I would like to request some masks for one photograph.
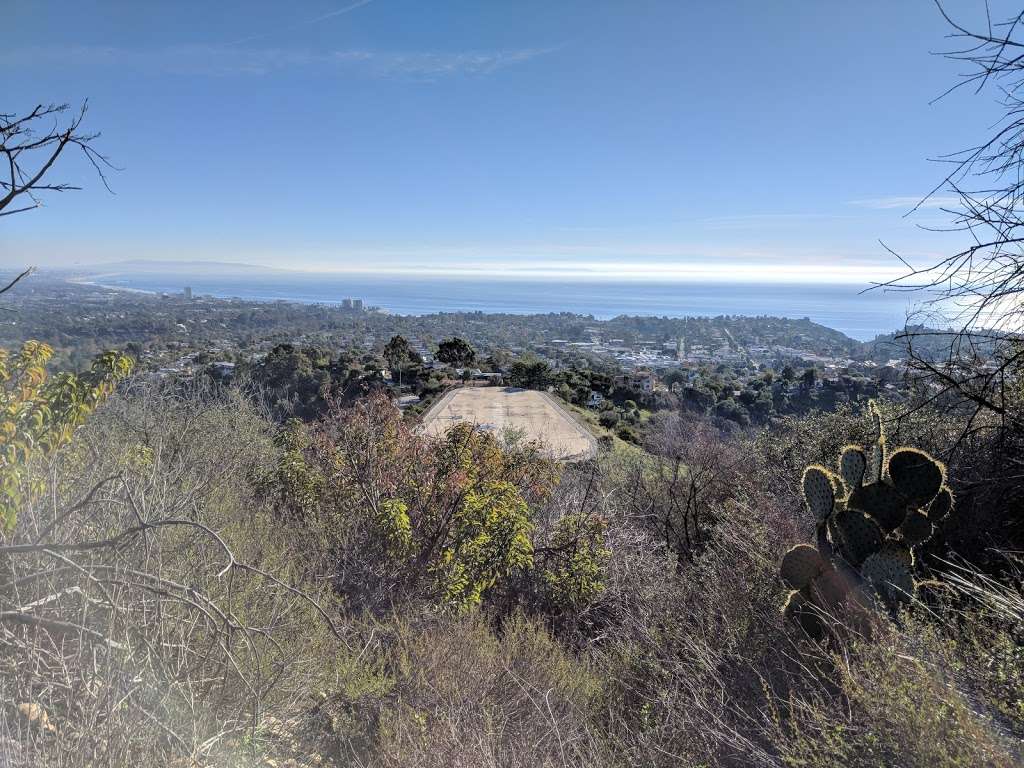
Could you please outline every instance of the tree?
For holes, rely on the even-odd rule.
[[[796,376],[794,369],[790,365],[786,365],[781,371],[781,375],[784,381],[788,382],[792,382],[795,380]]]
[[[911,378],[921,380],[917,395],[898,417],[901,421],[923,409],[943,411],[958,431],[945,458],[967,491],[957,500],[964,509],[972,508],[973,531],[999,528],[998,545],[979,539],[970,548],[977,552],[1018,550],[1024,540],[1024,348],[1020,334],[1024,320],[1024,104],[1023,10],[994,25],[987,8],[974,25],[954,19],[939,2],[939,10],[951,28],[955,47],[941,54],[967,68],[941,98],[966,87],[976,94],[992,93],[1003,115],[973,147],[937,158],[951,170],[913,211],[928,202],[948,215],[948,224],[938,229],[957,234],[957,251],[937,259],[914,263],[890,250],[907,269],[899,278],[880,284],[886,290],[925,292],[923,305],[895,340],[903,346]],[[964,527],[964,537],[978,536]]]
[[[509,450],[495,436],[463,421],[436,440],[413,432],[387,397],[378,394],[362,399],[349,409],[333,409],[317,427],[308,458],[327,482],[311,512],[314,526],[338,538],[328,544],[341,557],[337,585],[349,599],[380,608],[391,605],[403,588],[410,594],[425,594],[442,606],[459,611],[479,605],[492,591],[533,566],[533,506],[547,499],[555,489],[560,473],[556,463],[528,444]]]
[[[801,379],[804,386],[809,389],[813,387],[817,379],[817,373],[815,368],[811,367],[804,370]]]
[[[411,349],[406,339],[400,335],[394,335],[385,346],[384,351],[384,355],[392,372],[397,371],[399,376],[399,386],[401,386],[401,380],[403,367],[409,362]]]
[[[38,105],[26,114],[0,113],[0,167],[7,169],[7,179],[0,178],[0,217],[30,210],[42,206],[41,193],[77,190],[81,187],[66,183],[53,183],[44,178],[61,156],[69,149],[78,149],[93,167],[109,191],[109,187],[104,170],[113,168],[108,159],[94,148],[93,143],[101,134],[81,132],[81,127],[87,112],[87,101],[62,128],[57,123],[70,109],[69,105]]]
[[[518,361],[511,366],[509,378],[510,382],[513,386],[539,390],[543,390],[550,384],[552,376],[550,366],[545,362],[538,360]]]
[[[995,26],[986,15],[974,30],[952,18],[939,3],[940,12],[951,27],[957,47],[941,54],[968,69],[940,98],[966,87],[978,94],[993,90],[1004,117],[973,147],[938,159],[952,166],[950,172],[912,212],[941,192],[952,197],[939,206],[951,219],[945,231],[967,233],[968,246],[931,263],[915,265],[892,251],[908,269],[902,276],[878,286],[890,290],[927,292],[923,309],[895,340],[904,344],[910,368],[941,389],[941,397],[973,408],[976,415],[994,415],[1004,428],[1019,433],[1024,431],[1024,410],[1013,403],[1018,388],[1013,385],[1024,368],[1024,346],[1016,340],[1024,319],[1024,214],[1024,102],[1020,95],[1024,79],[1024,58],[1018,54],[1024,43],[1021,33],[1024,11]]]
[[[290,344],[282,344],[274,347],[253,371],[254,381],[266,390],[270,397],[275,413],[281,418],[296,417],[309,419],[317,415],[324,409],[328,395],[345,384],[345,372],[336,369],[325,352],[314,348],[297,348]]]
[[[642,459],[631,469],[627,494],[630,508],[636,509],[652,530],[677,557],[677,568],[681,570],[709,541],[721,502],[733,493],[740,475],[747,467],[745,455],[736,443],[727,439],[705,419],[677,413],[666,413],[655,416],[648,431],[647,449],[657,460]]]
[[[714,406],[716,399],[714,392],[703,386],[688,386],[683,391],[683,403],[692,410],[702,413],[706,413],[710,408]]]
[[[473,363],[475,359],[475,351],[469,343],[458,337],[454,337],[443,341],[439,344],[436,357],[441,362],[454,367],[465,367]]]
[[[722,418],[736,422],[742,426],[746,426],[750,424],[749,412],[741,405],[730,398],[721,401],[716,405],[715,410],[716,415]]]

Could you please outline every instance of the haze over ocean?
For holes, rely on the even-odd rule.
[[[340,303],[343,298],[361,298],[369,305],[397,314],[423,314],[459,311],[524,314],[569,312],[606,319],[619,315],[666,316],[766,315],[800,319],[805,317],[862,341],[903,327],[910,306],[907,294],[872,291],[862,294],[863,287],[849,284],[807,284],[640,282],[533,280],[487,278],[379,276],[311,273],[239,276],[164,274],[121,272],[90,277],[98,285],[154,292],[180,293],[187,284],[195,294],[268,301],[281,300],[309,303]]]

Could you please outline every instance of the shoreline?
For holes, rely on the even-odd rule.
[[[132,293],[157,296],[159,292],[150,290],[120,286],[109,285],[98,282],[92,279],[72,277],[70,278],[64,278],[64,281],[73,284],[100,288],[108,290],[122,291]],[[103,278],[102,275],[97,277]]]
[[[496,291],[490,304],[485,301],[490,286],[482,285],[480,293],[434,292],[429,285],[411,286],[400,280],[396,288],[383,280],[381,284],[339,286],[336,293],[339,298],[262,294],[257,289],[275,287],[256,284],[254,295],[240,295],[231,291],[232,285],[219,291],[204,285],[194,291],[194,298],[266,304],[281,303],[308,306],[339,307],[343,302],[342,296],[369,294],[373,305],[364,311],[401,317],[422,317],[432,315],[470,315],[477,313],[492,315],[531,316],[570,314],[585,320],[604,322],[620,317],[672,319],[730,317],[752,319],[778,319],[797,322],[804,320],[862,343],[902,327],[905,313],[876,304],[851,305],[849,313],[842,310],[843,304],[837,304],[838,311],[830,310],[832,305],[809,302],[804,307],[795,293],[791,303],[776,294],[762,308],[749,301],[737,300],[725,292],[721,303],[709,301],[708,286],[695,284],[693,296],[680,295],[677,307],[671,297],[662,296],[649,306],[633,306],[628,295],[607,294],[590,297],[568,293],[565,307],[545,306],[548,293],[529,294],[530,286],[520,287],[520,295]],[[87,275],[64,276],[63,281],[78,285],[139,295],[180,297],[187,277],[179,278],[184,284],[179,288],[148,289],[106,282],[106,278],[123,276],[119,271]],[[784,287],[790,291],[799,291],[805,287],[793,285]],[[302,290],[302,286],[284,285],[285,290]],[[563,285],[563,292],[579,286]],[[169,283],[165,275],[158,283]]]

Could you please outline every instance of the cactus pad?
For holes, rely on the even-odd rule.
[[[912,547],[922,544],[932,537],[932,523],[926,515],[918,510],[911,510],[907,515],[903,523],[900,528],[900,532],[903,540],[907,546]]]
[[[839,462],[840,474],[847,489],[850,493],[862,485],[867,468],[867,458],[863,450],[858,446],[847,446],[842,452]]]
[[[783,610],[783,615],[788,619],[796,621],[807,635],[815,639],[821,639],[825,634],[825,625],[812,602],[800,591],[793,591],[788,597]]]
[[[878,554],[888,557],[898,559],[903,562],[908,569],[912,569],[914,564],[914,557],[910,548],[904,544],[891,540],[887,540]]]
[[[954,506],[954,499],[950,490],[948,487],[943,487],[932,501],[928,510],[928,517],[937,522],[942,520],[947,516]]]
[[[894,484],[904,496],[916,506],[925,505],[938,494],[944,480],[944,466],[925,452],[910,448],[901,448],[892,454],[888,463],[889,476]]]
[[[891,486],[883,482],[876,482],[856,489],[851,495],[847,502],[848,506],[870,515],[883,530],[888,533],[896,529],[902,522],[906,514],[907,503],[901,494]]]
[[[850,589],[850,582],[844,575],[837,570],[829,568],[812,581],[811,586],[812,595],[817,599],[819,603],[831,611],[835,611],[845,601]]]
[[[914,584],[912,572],[900,558],[881,553],[876,553],[865,560],[861,569],[862,574],[866,582],[873,586],[878,593],[891,605],[898,603],[908,603],[913,595],[914,591]]]
[[[835,541],[844,558],[853,565],[859,566],[869,556],[879,551],[883,544],[883,534],[878,525],[870,518],[855,509],[845,509],[837,512],[833,520],[832,532],[839,541]]]
[[[803,489],[803,496],[808,508],[819,521],[824,520],[832,513],[835,501],[835,484],[829,471],[823,467],[816,465],[811,465],[805,470],[802,481]]]
[[[827,566],[826,562],[816,548],[810,545],[802,544],[794,547],[787,552],[782,561],[780,568],[780,574],[783,582],[793,589],[801,589],[808,585],[812,580],[824,571]]]

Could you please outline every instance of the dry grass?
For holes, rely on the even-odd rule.
[[[702,544],[681,558],[650,523],[692,491],[684,484],[643,485],[615,463],[634,459],[613,454],[569,472],[549,503],[534,510],[539,536],[564,507],[586,506],[605,518],[610,557],[594,602],[570,614],[550,614],[530,595],[527,574],[478,611],[452,615],[414,595],[373,617],[335,599],[331,586],[338,568],[372,570],[374,552],[341,539],[326,549],[324,536],[279,513],[256,489],[278,456],[269,422],[238,398],[136,392],[111,401],[48,471],[53,492],[24,515],[11,542],[30,542],[103,478],[115,473],[126,481],[102,490],[47,541],[62,543],[109,536],[134,520],[188,519],[217,535],[189,525],[146,529],[122,547],[75,554],[71,565],[42,550],[5,563],[3,605],[77,625],[73,630],[0,621],[0,765],[133,765],[582,766],[1008,766],[1020,763],[1024,723],[1024,602],[1018,585],[960,569],[947,599],[880,627],[873,639],[819,647],[781,619],[777,561],[786,547],[806,536],[804,514],[793,492],[804,462],[851,438],[847,413],[795,425],[754,447],[738,441],[725,452],[746,457],[742,473],[722,475],[725,484],[706,497]],[[131,571],[147,572],[195,591],[161,596],[128,580]],[[336,638],[313,607],[284,586],[300,586],[328,608]],[[260,572],[229,568],[224,549]],[[228,619],[209,621],[216,608]]]

